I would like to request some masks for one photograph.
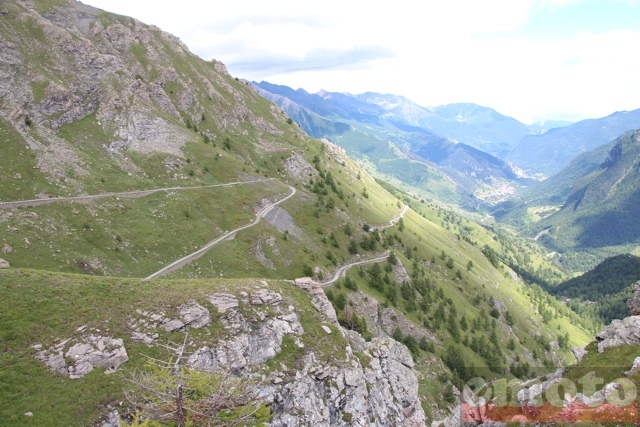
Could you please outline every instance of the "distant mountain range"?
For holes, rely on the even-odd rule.
[[[580,154],[587,152],[605,144],[628,130],[640,128],[640,109],[636,110],[617,112],[603,118],[583,120],[565,127],[554,128],[540,135],[528,135],[523,137],[505,159],[517,165],[529,173],[541,173],[547,176],[553,175],[561,170]]]
[[[565,264],[573,270],[584,271],[592,267],[607,256],[633,251],[640,243],[640,223],[637,218],[640,207],[640,130],[627,132],[609,143],[579,156],[567,167],[549,179],[525,191],[521,197],[500,205],[493,214],[503,220],[522,227],[528,227],[531,233],[547,246],[562,253]]]
[[[311,136],[328,139],[344,147],[350,155],[370,163],[386,179],[397,180],[447,202],[461,203],[472,206],[480,201],[491,204],[515,193],[515,189],[533,182],[520,169],[500,158],[508,153],[522,137],[545,128],[528,126],[488,108],[473,104],[454,104],[427,109],[399,95],[385,95],[371,92],[355,95],[322,91],[315,94],[265,82],[252,83],[261,95],[277,104]]]

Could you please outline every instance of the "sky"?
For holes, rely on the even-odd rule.
[[[607,116],[616,111],[640,109],[640,0],[395,0],[378,4],[357,0],[326,0],[315,2],[295,0],[246,0],[241,2],[192,0],[87,0],[83,2],[111,12],[130,16],[176,35],[196,54],[206,60],[216,59],[225,63],[230,74],[238,78],[284,85],[314,93],[320,90],[357,94],[367,92],[399,94],[425,107],[461,102],[471,102],[489,107],[526,123],[544,120],[577,120]]]

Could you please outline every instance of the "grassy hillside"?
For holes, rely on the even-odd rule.
[[[411,349],[420,377],[422,406],[435,414],[450,403],[443,398],[449,380],[463,375],[453,355],[462,355],[466,369],[491,365],[494,375],[538,364],[557,365],[572,359],[568,347],[587,344],[592,326],[542,290],[536,283],[561,281],[563,273],[537,244],[463,218],[433,201],[416,199],[389,185],[380,185],[338,146],[309,138],[277,107],[259,96],[250,86],[227,74],[222,63],[201,61],[173,37],[131,19],[91,9],[79,3],[35,2],[35,10],[18,1],[7,3],[8,16],[0,21],[0,35],[11,42],[11,52],[34,59],[1,64],[2,68],[31,78],[14,80],[11,92],[3,85],[0,127],[9,147],[0,159],[0,255],[12,268],[0,271],[0,335],[2,367],[0,419],[42,425],[82,425],[97,418],[102,407],[122,400],[122,379],[96,372],[74,382],[50,372],[34,359],[33,344],[52,345],[85,326],[125,337],[132,369],[143,364],[143,355],[160,351],[127,340],[127,317],[137,310],[174,312],[179,304],[208,292],[240,292],[264,279],[304,315],[305,345],[321,357],[340,359],[346,344],[337,333],[326,339],[306,297],[286,281],[307,275],[326,282],[341,266],[391,253],[389,261],[350,269],[346,278],[327,288],[343,324],[370,338],[372,334],[395,336]],[[141,283],[140,279],[238,228],[254,223],[257,213],[291,194],[295,195],[275,207],[257,224],[233,233],[197,259],[168,275],[168,279]],[[292,341],[278,357],[293,362],[301,357]],[[94,68],[80,60],[88,55],[105,66]],[[69,197],[40,205],[23,200]],[[214,321],[208,331],[215,336],[221,325]],[[133,190],[150,190],[141,194],[121,194]],[[56,22],[43,17],[55,11]],[[24,412],[34,412],[34,418],[23,419]]]
[[[501,220],[521,226],[525,233],[537,239],[550,249],[562,253],[562,262],[569,270],[580,272],[591,269],[607,257],[634,251],[639,244],[640,231],[636,217],[640,184],[638,180],[637,166],[639,157],[638,131],[629,131],[604,147],[599,148],[576,159],[567,169],[525,194],[520,201],[525,205],[520,207],[517,202],[510,202],[510,206],[502,206],[506,210],[496,213]]]
[[[569,306],[584,317],[594,316],[599,318],[604,324],[608,324],[614,319],[622,319],[631,315],[627,302],[636,282],[640,280],[640,258],[627,254],[623,254],[606,259],[595,268],[579,276],[563,282],[556,287],[547,287],[548,291],[555,295],[571,299]]]
[[[0,270],[2,294],[0,301],[0,320],[3,326],[0,342],[4,350],[0,355],[0,365],[4,367],[0,372],[0,425],[42,426],[47,425],[83,426],[94,425],[105,416],[107,404],[118,408],[125,413],[128,404],[123,393],[133,387],[124,380],[138,369],[144,369],[150,357],[169,361],[172,354],[159,345],[149,346],[131,341],[132,319],[140,318],[142,312],[163,313],[168,316],[175,315],[178,306],[194,299],[204,304],[208,295],[217,292],[236,294],[243,291],[250,292],[257,286],[265,287],[256,280],[220,280],[158,281],[145,284],[136,279],[55,274],[39,270]],[[47,348],[66,339],[78,339],[87,334],[100,334],[124,339],[129,359],[115,374],[105,375],[104,368],[98,368],[82,378],[74,380],[48,370],[35,358],[39,348]],[[283,295],[287,304],[295,305],[305,332],[301,337],[307,351],[314,351],[318,357],[341,361],[345,342],[339,334],[327,335],[320,327],[322,320],[304,291],[289,283],[278,281],[270,281],[267,288]],[[216,318],[216,309],[210,309],[214,320],[207,328],[188,330],[190,340],[187,350],[191,352],[200,346],[211,342],[212,338],[223,339],[228,334]],[[170,334],[157,327],[160,343],[181,342],[185,337],[185,331]],[[250,306],[243,308],[243,314],[250,318],[255,315]],[[281,358],[273,363],[284,362],[294,369],[295,365],[288,359]],[[23,416],[25,412],[33,412],[33,417]]]

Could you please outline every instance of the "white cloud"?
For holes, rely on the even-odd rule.
[[[640,64],[634,57],[640,42],[640,32],[611,31],[599,34],[581,33],[562,40],[541,40],[518,38],[513,33],[527,23],[533,14],[578,4],[580,0],[469,0],[426,1],[397,0],[389,4],[378,5],[360,0],[328,0],[318,3],[282,0],[229,3],[182,0],[180,4],[145,0],[87,0],[91,4],[154,24],[181,37],[193,51],[206,59],[216,58],[226,63],[231,73],[244,78],[269,81],[314,91],[321,89],[356,93],[371,91],[401,94],[423,105],[433,105],[452,102],[476,102],[523,120],[596,116],[606,115],[617,109],[638,108]]]

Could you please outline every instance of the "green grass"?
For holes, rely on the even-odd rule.
[[[0,170],[0,201],[6,201],[35,198],[38,193],[51,193],[56,194],[56,189],[48,180],[46,176],[39,171],[36,167],[36,156],[33,151],[27,148],[27,143],[17,131],[4,119],[0,117],[0,134],[3,140],[3,158],[11,161],[2,162]]]
[[[222,234],[224,230],[230,230],[249,223],[255,218],[254,207],[260,205],[262,198],[281,194],[287,188],[273,180],[234,187],[221,187],[156,193],[140,198],[123,198],[107,197],[83,204],[64,202],[18,210],[6,220],[6,226],[17,231],[4,234],[0,241],[14,248],[13,253],[2,254],[13,266],[34,268],[57,271],[83,272],[78,263],[94,264],[97,260],[103,267],[91,268],[94,273],[120,276],[143,277],[195,250]]]
[[[209,308],[214,320],[210,326],[190,333],[191,339],[195,341],[195,347],[189,347],[190,351],[210,340],[212,336],[223,337],[216,310],[206,302],[206,296],[214,292],[236,293],[242,290],[249,291],[258,283],[252,280],[158,281],[143,283],[134,279],[57,274],[32,270],[0,270],[0,348],[0,415],[1,425],[57,425],[80,426],[92,425],[105,414],[100,412],[107,404],[116,405],[124,399],[123,392],[127,387],[121,373],[142,367],[147,360],[144,355],[165,359],[168,355],[161,349],[130,342],[127,318],[136,316],[136,309],[173,315],[176,307],[192,299]],[[78,380],[72,380],[49,371],[33,357],[37,352],[31,345],[42,344],[44,349],[64,339],[78,336],[77,328],[87,325],[87,330],[97,329],[106,336],[123,338],[130,360],[120,367],[120,374],[105,375],[101,368]],[[283,306],[294,305],[305,330],[299,341],[304,345],[304,352],[313,351],[318,359],[326,362],[343,363],[345,341],[334,327],[330,336],[320,327],[322,322],[305,292],[288,283],[271,281],[268,287],[284,296]],[[282,353],[268,364],[279,371],[281,361],[293,370],[301,361],[295,355],[302,351],[292,339],[285,338]],[[160,329],[161,340],[181,341],[184,335],[179,333],[169,335]],[[241,306],[240,310],[249,318],[256,315],[252,310]],[[33,417],[24,417],[24,412],[33,412]]]
[[[607,348],[601,353],[598,352],[597,343],[593,343],[585,348],[588,352],[578,364],[569,367],[565,370],[564,377],[577,384],[581,384],[580,379],[594,372],[597,377],[603,380],[599,385],[598,389],[615,380],[621,378],[629,378],[633,380],[637,387],[640,383],[640,374],[636,373],[630,377],[626,376],[624,372],[630,369],[636,357],[640,356],[640,346],[628,345]]]

